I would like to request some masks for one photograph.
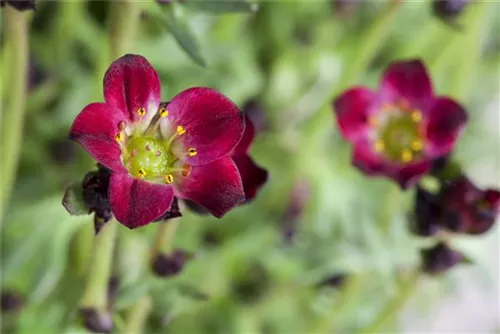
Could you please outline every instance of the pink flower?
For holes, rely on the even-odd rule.
[[[117,220],[129,228],[134,228],[150,223],[165,213],[170,207],[174,196],[196,202],[217,217],[221,217],[232,208],[245,199],[240,174],[230,155],[242,136],[245,126],[243,116],[234,103],[218,92],[209,88],[190,88],[180,93],[171,100],[167,107],[160,103],[160,81],[157,73],[143,56],[125,55],[111,64],[104,77],[104,103],[93,103],[86,106],[76,118],[70,131],[70,138],[80,143],[92,157],[112,171],[108,193],[111,209]]]
[[[434,96],[430,79],[423,64],[418,60],[392,63],[384,74],[378,93],[364,87],[357,87],[347,90],[333,102],[339,128],[343,137],[354,145],[353,164],[368,175],[384,175],[397,181],[405,189],[415,184],[419,178],[430,170],[432,160],[450,153],[467,119],[466,111],[451,98]]]

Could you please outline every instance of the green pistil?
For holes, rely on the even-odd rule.
[[[379,136],[374,140],[374,150],[394,161],[399,161],[404,163],[408,163],[421,156],[424,144],[422,140],[421,134],[419,129],[422,118],[421,112],[417,110],[410,111],[406,108],[400,109],[388,104],[382,112],[381,117],[374,118],[370,122],[377,127]]]
[[[127,147],[127,152],[128,156],[124,158],[124,163],[130,174],[141,178],[152,179],[162,178],[169,172],[169,165],[174,162],[175,158],[169,151],[162,140],[151,137],[131,137]]]

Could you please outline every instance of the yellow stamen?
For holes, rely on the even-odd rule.
[[[141,169],[138,170],[138,175],[140,178],[144,178],[147,174],[145,170],[141,168]]]
[[[193,157],[197,155],[197,150],[194,148],[189,148],[188,151],[188,156]]]
[[[115,137],[114,137],[117,142],[119,142],[123,141],[123,139],[124,137],[122,132],[120,132],[116,134]]]
[[[137,111],[138,115],[142,117],[143,116],[146,114],[146,111],[144,107],[140,107]]]
[[[380,140],[375,141],[374,146],[374,150],[379,153],[384,151],[385,147],[384,141],[382,139],[378,139]]]
[[[169,113],[167,109],[163,108],[162,107],[159,111],[159,115],[163,118],[167,116],[168,116]]]
[[[423,148],[423,144],[422,140],[418,139],[416,139],[412,141],[411,146],[412,150],[417,151],[421,151]]]
[[[164,182],[167,184],[171,184],[174,180],[174,178],[172,174],[167,174],[164,178]]]
[[[179,135],[183,135],[186,131],[182,125],[178,125],[176,129],[177,134]]]
[[[408,149],[404,149],[401,154],[401,160],[406,163],[412,161],[413,159],[413,153]]]
[[[422,120],[422,114],[419,110],[415,110],[411,112],[411,117],[413,122],[418,123]]]

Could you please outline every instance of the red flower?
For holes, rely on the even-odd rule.
[[[430,79],[423,64],[417,60],[392,63],[385,72],[378,93],[364,87],[350,88],[334,101],[334,107],[342,136],[354,145],[353,164],[368,175],[384,175],[395,180],[404,188],[408,188],[417,182],[419,178],[430,170],[432,160],[450,153],[454,146],[455,142],[467,120],[466,111],[458,104],[448,97],[438,97],[434,95]]]
[[[165,213],[170,207],[174,196],[191,200],[204,207],[214,215],[220,217],[244,199],[243,187],[237,167],[229,155],[241,139],[245,125],[241,112],[228,98],[209,88],[190,88],[176,95],[166,108],[160,101],[160,83],[158,75],[145,58],[135,55],[126,55],[112,63],[104,78],[104,103],[93,103],[85,107],[76,118],[70,131],[70,138],[80,143],[92,157],[112,171],[108,193],[111,209],[117,220],[128,227],[133,228],[150,223]]]

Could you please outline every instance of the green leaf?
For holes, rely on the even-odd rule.
[[[257,11],[259,7],[257,3],[250,3],[246,1],[236,0],[220,0],[218,1],[192,1],[184,3],[183,6],[190,9],[207,12],[213,14],[238,13],[253,13]]]
[[[85,202],[83,196],[83,190],[80,182],[75,182],[66,187],[65,193],[63,197],[62,204],[67,211],[72,215],[88,215],[89,211],[88,207]]]
[[[198,41],[187,21],[184,16],[180,7],[177,7],[172,4],[170,5],[161,7],[162,10],[149,9],[149,14],[171,33],[179,45],[191,58],[194,62],[203,67],[206,67],[206,62],[200,52]]]

